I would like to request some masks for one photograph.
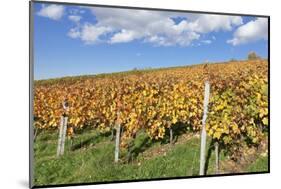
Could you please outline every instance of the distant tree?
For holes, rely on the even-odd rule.
[[[253,51],[252,51],[248,53],[248,60],[256,60],[261,58]]]
[[[238,60],[234,58],[232,58],[231,57],[230,62],[236,62]]]

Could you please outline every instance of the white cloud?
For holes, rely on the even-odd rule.
[[[61,5],[57,5],[51,4],[53,5],[42,5],[42,7],[38,13],[36,13],[40,16],[46,17],[54,20],[60,20],[64,13],[64,7]]]
[[[133,40],[138,38],[139,34],[139,33],[132,30],[128,30],[122,29],[121,32],[114,34],[110,40],[110,43],[120,43],[129,42]]]
[[[74,38],[79,38],[81,35],[80,31],[78,27],[74,28],[71,28],[67,35],[70,37],[76,39]]]
[[[99,41],[101,36],[107,33],[108,32],[112,31],[110,27],[103,27],[105,26],[98,27],[94,25],[89,24],[85,24],[82,29],[81,36],[81,40],[88,44],[91,44]]]
[[[101,41],[100,37],[112,31],[111,27],[97,26],[89,23],[85,23],[82,27],[78,26],[69,30],[68,36],[72,37],[73,38],[79,38],[84,42],[87,44],[93,44]]]
[[[213,42],[210,40],[202,40],[201,42],[205,44],[211,44]]]
[[[200,35],[193,32],[187,32],[179,35],[169,36],[154,35],[149,37],[148,37],[144,39],[145,42],[149,42],[155,44],[155,46],[173,46],[175,45],[186,46],[190,45],[193,40],[195,40],[199,39]]]
[[[76,23],[78,23],[80,21],[82,17],[78,15],[70,15],[69,14],[68,19]]]
[[[192,22],[186,23],[186,27],[193,31],[201,33],[207,33],[211,32],[216,31],[216,32],[221,30],[224,31],[228,31],[232,30],[233,27],[236,26],[243,24],[243,22],[242,17],[238,16],[215,15],[214,15],[209,15],[205,14],[200,16]]]
[[[198,40],[202,34],[211,32],[224,31],[230,31],[234,27],[242,24],[242,18],[238,16],[205,15],[186,13],[160,12],[158,11],[134,10],[126,9],[99,8],[88,8],[96,16],[97,23],[93,24],[89,24],[78,29],[80,33],[78,36],[76,29],[73,28],[72,31],[69,31],[69,36],[75,38],[79,38],[87,44],[95,43],[96,40],[111,44],[118,43],[124,43],[139,40],[146,43],[151,43],[157,46],[172,46],[176,45],[183,46],[189,46],[194,40]],[[184,18],[178,23],[174,22],[173,17],[179,17]],[[106,36],[101,39],[101,36]],[[93,36],[91,37],[84,37],[86,36]]]
[[[253,42],[260,40],[267,40],[268,38],[268,22],[266,18],[256,18],[258,19],[249,22],[241,26],[235,31],[232,39],[228,40],[227,39],[227,43],[231,44],[234,46],[248,43]]]
[[[85,12],[85,9],[80,9],[76,8],[78,9],[75,8],[73,9],[69,9],[68,13],[69,11],[69,14],[73,15],[82,14],[86,13]],[[80,6],[80,8],[81,8],[81,7]]]

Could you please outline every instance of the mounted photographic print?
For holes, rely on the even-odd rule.
[[[262,173],[269,173],[269,16],[202,12],[84,4],[31,1],[30,8],[30,187],[44,187],[157,180]]]

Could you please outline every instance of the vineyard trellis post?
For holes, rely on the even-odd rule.
[[[65,116],[61,116],[60,126],[59,133],[58,145],[57,150],[57,156],[63,155],[64,153],[65,140],[66,136],[67,124],[68,118]]]
[[[61,155],[65,154],[64,153],[65,141],[66,136],[67,126],[68,117],[63,117],[64,119],[63,131],[61,145]]]
[[[120,144],[119,146],[120,142],[120,125],[118,122],[116,129],[116,136],[115,151],[115,160],[114,160],[116,164],[118,162],[119,158],[119,148]]]
[[[68,108],[68,105],[66,101],[65,101],[62,103],[63,105],[64,112],[65,111],[61,117],[60,122],[59,136],[58,141],[57,153],[57,157],[59,157],[59,156],[64,154],[65,141],[67,128],[68,117],[67,117],[65,112],[69,109]]]
[[[199,175],[204,175],[205,168],[206,156],[206,136],[207,138],[206,129],[206,122],[208,110],[208,106],[210,93],[210,85],[208,81],[206,81],[205,84],[204,100],[203,105],[204,110],[203,111],[202,127],[201,136],[200,156],[200,168]]]
[[[170,143],[172,146],[173,142],[173,131],[171,127],[169,128],[170,134]]]
[[[215,145],[214,143],[215,147],[215,173],[218,174],[219,174],[219,145],[218,141],[215,141]]]
[[[119,159],[120,142],[120,134],[121,126],[118,120],[117,122],[116,129],[116,134],[115,138],[116,136],[115,145],[115,157],[114,162],[117,163]],[[119,111],[117,114],[117,120],[119,119]]]
[[[111,131],[111,135],[110,140],[113,141],[114,139],[114,129],[112,127]]]
[[[63,125],[64,119],[62,115],[60,121],[59,135],[58,139],[57,154],[57,158],[60,154],[60,150],[61,151],[60,147],[61,147],[62,133],[63,127],[64,123]]]

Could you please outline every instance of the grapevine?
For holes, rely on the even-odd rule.
[[[58,129],[60,121],[60,117],[64,112],[62,103],[65,99],[69,105],[67,113],[70,128],[81,129],[88,127],[104,132],[108,132],[115,128],[117,121],[123,128],[123,133],[121,137],[121,146],[126,146],[131,139],[141,130],[145,130],[149,137],[155,140],[161,140],[167,134],[166,130],[171,128],[178,123],[185,124],[188,129],[194,132],[200,131],[202,125],[204,81],[206,77],[203,64],[195,66],[142,71],[94,76],[69,77],[58,79],[36,81],[34,89],[34,126],[41,129]],[[211,87],[210,103],[206,126],[207,134],[213,139],[230,148],[239,144],[241,140],[246,141],[251,144],[257,144],[261,141],[268,129],[268,63],[264,60],[233,62],[208,65],[208,77]],[[73,129],[67,135],[73,135]]]

